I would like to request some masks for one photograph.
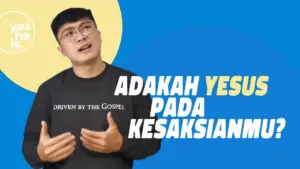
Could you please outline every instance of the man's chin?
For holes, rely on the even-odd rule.
[[[78,58],[74,63],[77,65],[85,65],[94,63],[97,59],[96,58],[98,57],[94,56],[79,56]]]

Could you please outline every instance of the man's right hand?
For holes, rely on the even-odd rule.
[[[45,121],[42,121],[41,125],[42,123],[40,138],[37,150],[40,159],[45,162],[57,162],[62,160],[66,158],[72,154],[74,152],[76,143],[75,140],[75,136],[70,133],[65,133],[52,138],[50,138],[48,131],[47,125]]]

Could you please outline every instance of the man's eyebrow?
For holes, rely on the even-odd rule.
[[[60,35],[61,35],[66,31],[74,28],[75,27],[69,26],[67,27],[62,30]]]
[[[86,23],[94,23],[90,21],[83,21],[83,22],[78,25],[78,26]]]

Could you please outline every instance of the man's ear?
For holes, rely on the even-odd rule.
[[[62,49],[60,45],[58,48],[57,48],[60,53],[64,56],[63,50]]]

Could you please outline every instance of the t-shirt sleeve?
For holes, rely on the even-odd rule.
[[[126,157],[133,160],[143,159],[147,157],[155,154],[160,150],[161,144],[161,139],[152,138],[148,139],[129,138],[124,136],[123,139],[123,144],[120,151],[123,152]],[[152,102],[150,95],[145,95],[139,94],[141,95],[135,96],[133,97],[135,118],[138,119],[155,119],[155,123],[157,119],[156,115],[155,117],[150,117],[151,106]],[[154,135],[155,130],[153,125],[152,128],[152,132]],[[141,134],[142,132],[142,126],[141,128]]]
[[[39,141],[40,134],[41,128],[41,121],[43,120],[47,123],[48,127],[48,131],[50,128],[50,121],[49,112],[51,108],[51,97],[45,85],[41,85],[38,90],[36,94],[30,111],[27,120],[25,127],[24,136],[22,147],[23,156],[30,166],[34,168],[42,168],[45,163],[41,161],[37,153],[37,148]]]

